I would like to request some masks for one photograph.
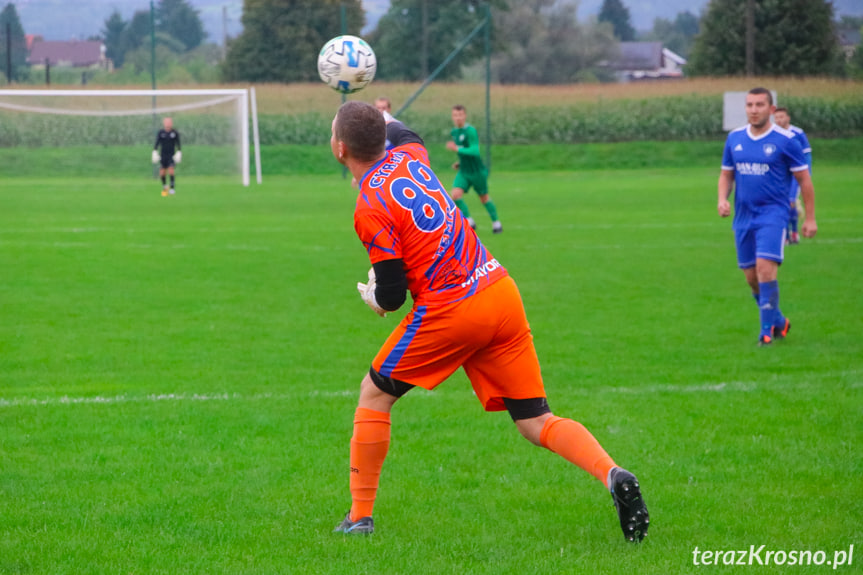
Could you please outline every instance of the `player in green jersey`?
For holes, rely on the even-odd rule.
[[[479,139],[476,129],[471,125],[467,123],[467,116],[465,106],[457,105],[452,108],[452,119],[455,126],[451,132],[453,141],[447,142],[447,149],[458,153],[458,160],[452,167],[458,170],[450,194],[452,198],[463,214],[472,228],[476,228],[475,222],[470,215],[469,209],[463,198],[466,191],[473,187],[479,196],[482,203],[491,217],[493,233],[502,233],[502,225],[498,218],[496,207],[488,192],[488,171],[481,160],[479,145]]]

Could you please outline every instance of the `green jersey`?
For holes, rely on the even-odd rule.
[[[467,124],[462,128],[453,128],[451,132],[451,136],[458,147],[459,167],[459,171],[467,175],[476,175],[485,173],[485,167],[481,159],[478,134],[475,128],[471,124]]]

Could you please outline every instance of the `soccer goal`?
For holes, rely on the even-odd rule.
[[[182,165],[177,168],[185,174],[239,176],[244,186],[250,184],[250,118],[253,122],[257,182],[262,182],[254,100],[251,119],[249,91],[242,89],[190,89],[186,90],[0,90],[0,148],[39,149],[39,161],[46,166],[45,176],[79,175],[95,162],[100,166],[108,165],[119,174],[152,174],[151,151],[164,117],[172,117],[174,128],[180,133],[183,154]],[[44,160],[56,157],[56,161]]]

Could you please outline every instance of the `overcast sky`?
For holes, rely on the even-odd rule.
[[[8,1],[15,3],[27,34],[39,34],[50,40],[85,39],[90,36],[98,35],[108,17],[116,8],[127,20],[136,11],[150,9],[148,0],[0,0],[3,6]],[[232,38],[242,31],[241,20],[243,0],[188,0],[199,12],[208,35],[208,41],[221,43],[225,29]],[[632,26],[640,30],[650,29],[656,16],[672,19],[678,12],[688,10],[698,15],[707,4],[709,0],[622,0],[630,10]],[[366,32],[374,28],[380,16],[386,12],[389,6],[389,0],[362,0],[367,16]],[[863,0],[833,0],[837,13],[863,16]],[[579,19],[583,20],[597,14],[603,0],[581,0],[578,13]]]

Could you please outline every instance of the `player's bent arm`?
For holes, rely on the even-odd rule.
[[[460,156],[466,156],[479,157],[480,155],[479,144],[477,144],[465,147],[460,147],[457,151]]]
[[[733,186],[734,178],[734,170],[722,169],[718,181],[718,201],[728,200]]]
[[[386,130],[387,138],[390,142],[393,148],[412,143],[419,144],[425,146],[423,139],[417,134],[408,128],[402,123],[398,121],[394,121],[386,124]]]
[[[376,281],[375,299],[381,308],[390,312],[399,309],[406,301],[408,285],[404,267],[403,260],[399,258],[380,261],[373,264]]]
[[[799,185],[805,209],[804,232],[804,237],[810,237],[814,236],[817,230],[817,226],[815,218],[815,211],[814,188],[808,168],[807,169],[792,172]]]
[[[480,157],[479,139],[477,131],[471,126],[467,131],[468,137],[466,146],[458,148],[458,155],[473,156]]]
[[[730,204],[728,199],[732,189],[734,178],[734,171],[732,170],[722,169],[718,181],[718,202],[717,206],[718,212],[721,217],[727,217],[730,213]]]

